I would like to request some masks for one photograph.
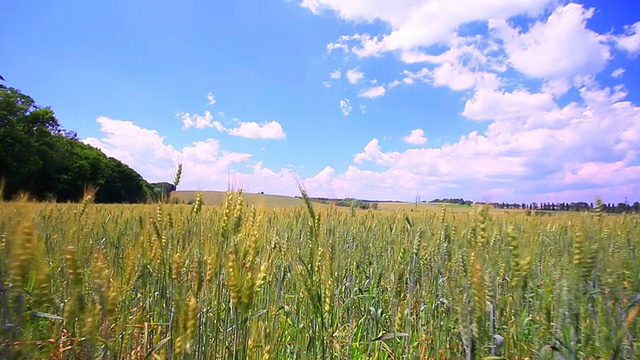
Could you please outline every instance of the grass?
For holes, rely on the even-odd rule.
[[[0,203],[0,322],[0,358],[106,359],[319,359],[323,358],[516,359],[638,359],[640,325],[636,318],[640,305],[640,261],[636,258],[640,242],[640,217],[631,215],[561,214],[551,217],[525,216],[524,212],[494,213],[479,207],[463,212],[429,206],[391,211],[367,211],[318,206],[303,198],[295,207],[250,206],[252,195],[226,193],[219,206],[203,198],[205,205],[96,205],[87,200],[81,204]]]

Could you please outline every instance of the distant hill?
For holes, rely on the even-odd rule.
[[[304,206],[304,201],[300,198],[277,195],[260,194],[250,193],[243,193],[243,198],[247,204],[259,207],[268,207],[272,208],[287,207]],[[226,198],[226,192],[220,191],[202,191],[203,200],[205,205],[219,205],[223,204]],[[192,201],[196,198],[198,191],[184,191],[180,190],[173,193],[180,200],[186,202]]]
[[[305,202],[299,197],[295,197],[276,195],[249,193],[243,193],[246,204],[261,207],[277,208],[290,207],[303,207]],[[396,211],[416,209],[416,202],[386,201],[380,201],[375,203],[378,210]],[[217,206],[224,203],[226,196],[226,192],[222,191],[201,191],[205,205],[212,205]],[[197,195],[198,191],[186,191],[180,190],[174,192],[174,196],[181,201],[186,202],[194,201]],[[312,198],[313,206],[317,208],[329,206],[330,203],[337,204],[335,203],[346,199]],[[440,209],[443,205],[449,208],[457,208],[458,204],[427,203],[421,201],[417,206],[420,209]],[[365,200],[357,200],[359,204],[365,203],[372,204],[375,202]],[[347,199],[351,201],[356,199]],[[472,207],[465,207],[469,209]],[[346,208],[338,206],[340,208]]]

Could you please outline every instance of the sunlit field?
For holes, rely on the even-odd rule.
[[[200,200],[191,205],[97,205],[86,201],[80,204],[0,203],[0,271],[3,287],[0,297],[0,316],[2,323],[1,358],[106,359],[405,359],[635,359],[639,357],[640,262],[636,257],[640,242],[640,217],[633,215],[606,215],[597,212],[536,216],[520,211],[493,213],[479,206],[463,212],[445,208],[422,207],[391,210],[361,210],[319,206],[303,199],[300,206],[273,208],[247,206],[242,194],[227,194],[221,206],[205,205]]]

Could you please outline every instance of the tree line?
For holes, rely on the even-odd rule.
[[[539,203],[535,202],[529,203],[501,203],[493,202],[488,204],[489,206],[500,209],[517,209],[535,211],[575,211],[579,212],[592,211],[596,210],[598,204],[583,202],[559,202],[555,203],[551,202],[545,202]],[[605,213],[640,213],[640,202],[635,201],[632,205],[626,202],[621,202],[616,204],[612,203],[601,203],[601,211]],[[435,203],[447,203],[463,205],[472,205],[474,202],[460,198],[453,198],[451,199],[434,199],[428,202]]]
[[[504,209],[519,209],[530,210],[553,211],[577,211],[581,212],[590,211],[595,211],[597,207],[594,203],[580,202],[573,202],[569,203],[565,202],[553,203],[538,203],[534,202],[528,204],[524,203],[520,204],[514,203],[492,203],[491,205],[497,208]],[[605,213],[640,213],[640,202],[637,201],[632,204],[621,202],[616,204],[612,203],[601,203],[601,211]]]
[[[26,194],[33,200],[66,202],[81,200],[87,191],[93,193],[94,201],[104,203],[137,203],[161,198],[174,189],[163,184],[149,184],[141,175],[125,164],[114,158],[106,156],[102,151],[80,141],[76,133],[62,128],[51,108],[38,106],[34,100],[17,89],[0,84],[0,198],[7,200]]]
[[[355,208],[366,210],[369,209],[376,210],[378,207],[378,203],[373,201],[361,200],[353,198],[336,199],[324,198],[311,198],[311,200],[317,202],[325,204],[334,204],[335,206]]]

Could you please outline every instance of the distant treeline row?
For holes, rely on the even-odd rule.
[[[454,198],[448,199],[450,198],[440,199],[436,198],[428,202],[433,203],[446,203],[462,205],[467,205],[469,206],[475,203],[469,200],[466,200],[462,198]]]
[[[489,203],[490,206],[500,209],[514,209],[531,210],[554,211],[577,211],[581,212],[588,211],[596,211],[596,204],[584,202],[573,202],[569,203],[565,202],[553,203],[539,203],[533,202],[531,203]],[[603,203],[602,205],[601,211],[605,213],[640,213],[640,202],[635,201],[633,204],[623,203],[614,204],[612,203]],[[472,205],[474,202],[460,198],[458,199],[435,199],[428,202],[433,203],[449,203],[463,205]]]
[[[595,211],[597,207],[592,203],[581,202],[563,203],[565,202],[557,203],[541,203],[539,204],[534,202],[529,204],[521,203],[523,204],[494,203],[490,204],[494,207],[502,209],[517,209],[532,210],[555,211],[578,211],[582,212],[587,211]],[[603,203],[601,211],[605,213],[640,213],[640,202],[634,202],[633,204],[621,203],[616,204],[610,203],[607,204]]]
[[[333,204],[336,206],[346,207],[350,207],[362,209],[371,209],[376,210],[378,207],[378,203],[376,202],[351,198],[338,199],[320,198],[313,198],[310,200],[317,202],[327,204]]]

